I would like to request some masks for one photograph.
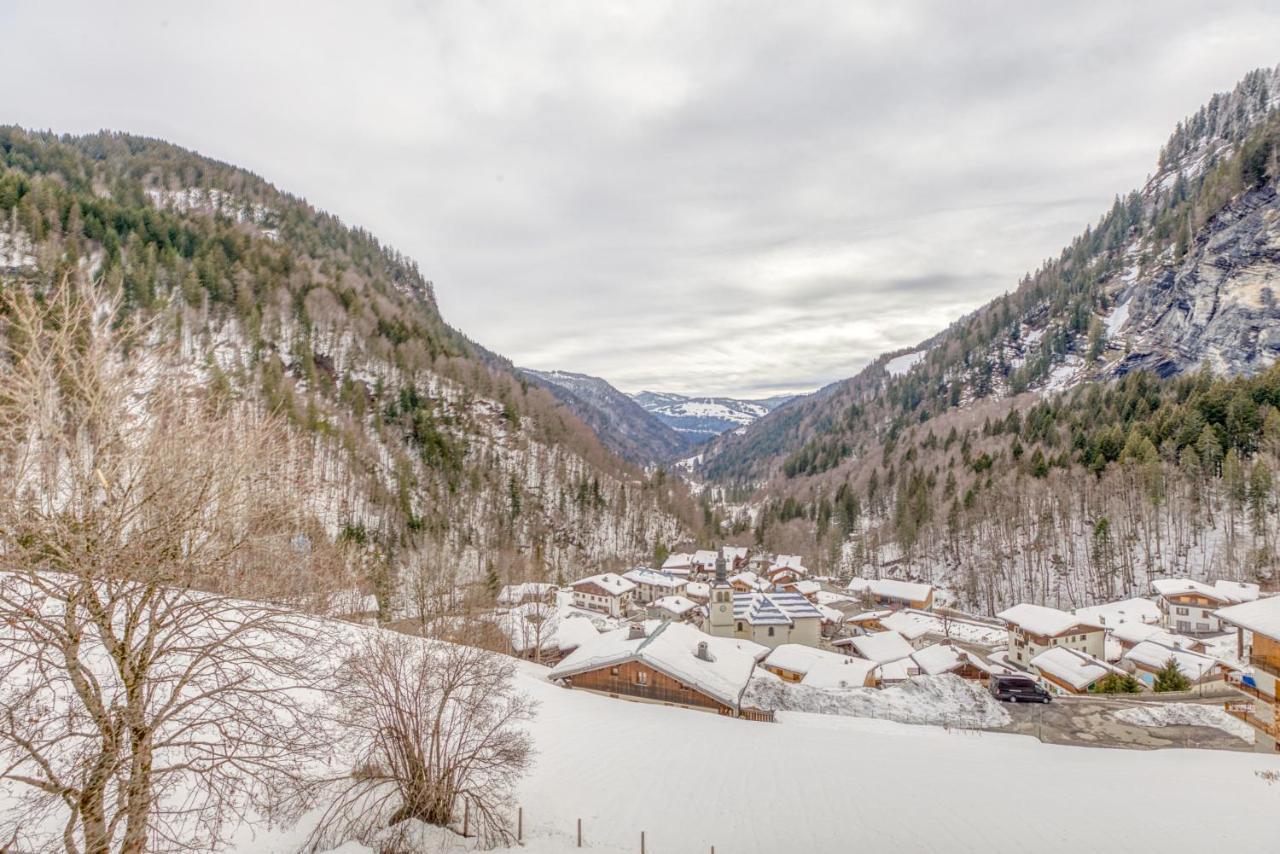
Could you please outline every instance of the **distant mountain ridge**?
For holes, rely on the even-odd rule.
[[[646,390],[632,396],[638,404],[676,431],[688,437],[695,443],[700,443],[732,430],[738,429],[752,423],[793,399],[795,395],[781,395],[763,399],[739,399],[724,397],[692,397],[671,393],[655,392]]]

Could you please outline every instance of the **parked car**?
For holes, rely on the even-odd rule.
[[[1050,693],[1040,684],[1030,677],[1019,675],[994,675],[990,680],[989,690],[996,699],[1009,702],[1033,702],[1048,703],[1052,698]]]

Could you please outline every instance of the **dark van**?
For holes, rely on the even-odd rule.
[[[1019,675],[993,675],[990,680],[989,690],[996,699],[1011,702],[1033,702],[1048,703],[1051,699],[1050,693],[1041,685],[1030,677]]]

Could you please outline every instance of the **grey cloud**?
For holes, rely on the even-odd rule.
[[[1015,283],[1102,213],[1114,196],[1142,183],[1174,123],[1251,68],[1280,61],[1280,9],[1260,2],[1095,4],[807,2],[791,3],[414,2],[222,4],[21,2],[0,5],[0,26],[10,37],[0,58],[4,87],[0,120],[76,133],[107,126],[162,137],[252,169],[409,253],[434,282],[447,320],[517,363],[600,374],[624,388],[746,395],[808,389],[852,373],[880,352],[916,344]]]

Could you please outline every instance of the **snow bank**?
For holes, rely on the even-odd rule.
[[[785,682],[767,673],[761,673],[752,680],[743,699],[743,705],[778,711],[791,711],[888,720],[908,724],[924,724],[963,728],[995,728],[1009,723],[1010,717],[999,702],[977,684],[950,674],[915,677],[901,684],[881,690],[869,688],[838,689],[834,688],[817,688]]]
[[[1253,728],[1244,722],[1230,715],[1221,707],[1190,703],[1171,703],[1143,705],[1117,711],[1112,714],[1116,719],[1129,724],[1146,727],[1187,726],[1200,726],[1216,728],[1238,737],[1251,744],[1256,740]]]
[[[918,363],[924,359],[927,354],[928,350],[922,350],[899,356],[889,360],[885,365],[885,370],[892,376],[900,376],[905,374]]]

